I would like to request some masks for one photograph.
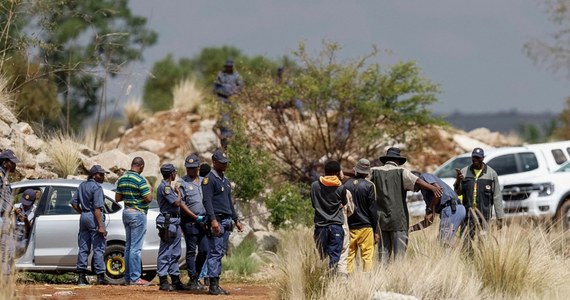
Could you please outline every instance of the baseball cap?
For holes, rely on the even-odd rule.
[[[482,148],[476,147],[478,148],[474,148],[472,153],[472,157],[477,157],[484,158],[484,150]]]
[[[218,161],[218,162],[223,164],[229,162],[229,161],[225,153],[224,154],[221,150],[217,150],[213,153],[212,158],[213,161]]]
[[[233,60],[231,59],[227,59],[224,65],[225,66],[233,66],[234,64]]]
[[[0,159],[6,159],[11,161],[14,163],[18,163],[20,162],[15,155],[12,149],[7,149],[0,153]]]
[[[33,205],[31,204],[35,201],[36,195],[36,191],[32,189],[26,189],[22,195],[20,199],[20,203],[23,205],[28,206]]]
[[[104,170],[100,165],[95,165],[90,169],[89,174],[92,175],[100,173],[103,174],[108,174],[109,172]]]
[[[199,167],[200,163],[198,156],[194,154],[190,154],[192,155],[187,156],[185,160],[185,164],[184,164],[186,168],[192,168]]]
[[[160,169],[161,174],[162,173],[175,172],[176,170],[176,169],[173,164],[168,163],[167,164],[163,164]]]

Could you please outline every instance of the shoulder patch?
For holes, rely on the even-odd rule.
[[[165,194],[171,194],[172,190],[172,188],[170,186],[166,186],[164,190]]]
[[[205,177],[202,182],[203,185],[207,185],[209,181],[209,178],[207,177]]]
[[[358,180],[354,180],[353,183],[355,185],[359,184],[358,183]]]

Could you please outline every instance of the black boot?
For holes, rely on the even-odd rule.
[[[169,283],[168,280],[168,276],[161,276],[159,277],[160,283],[159,290],[166,291],[171,291],[175,290],[173,288]]]
[[[108,283],[106,279],[105,280],[105,275],[104,273],[102,274],[97,274],[97,285],[107,285]]]
[[[86,285],[88,285],[89,284],[85,273],[79,273],[78,280],[77,284],[81,286]]]
[[[200,284],[198,280],[197,276],[191,276],[188,283],[188,286],[190,290],[205,290],[206,288],[206,287]]]
[[[172,285],[173,290],[190,290],[190,287],[186,285],[183,284],[180,279],[179,275],[171,275]]]
[[[211,277],[210,279],[209,294],[214,295],[228,295],[231,294],[227,291],[226,291],[219,286],[219,277]]]

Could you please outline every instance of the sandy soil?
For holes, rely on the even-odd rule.
[[[231,299],[274,299],[275,293],[269,285],[255,284],[241,284],[231,283],[225,284],[222,282],[221,286],[232,294],[225,296],[212,296],[207,294],[207,291],[201,291],[167,292],[159,291],[157,285],[144,287],[140,286],[92,286],[79,287],[75,285],[56,285],[50,284],[26,285],[22,284],[17,286],[17,296],[15,299],[82,299],[134,299],[138,300],[171,299],[216,299],[220,298]]]

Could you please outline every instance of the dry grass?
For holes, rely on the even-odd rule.
[[[150,116],[149,112],[142,106],[142,101],[139,99],[129,99],[125,105],[123,109],[123,113],[127,121],[128,128],[131,128],[139,124],[144,120]]]
[[[78,150],[79,148],[76,142],[72,138],[61,133],[49,137],[46,149],[46,153],[51,159],[53,170],[60,178],[65,178],[69,175],[74,175],[80,162],[80,158]]]
[[[367,273],[357,270],[347,279],[326,276],[326,264],[318,260],[312,239],[312,230],[306,229],[288,232],[277,261],[279,271],[275,281],[280,299],[369,299],[377,292],[389,292],[412,296],[421,299],[565,299],[570,291],[567,281],[570,275],[570,259],[561,248],[568,242],[568,235],[558,231],[546,233],[543,229],[534,227],[530,228],[514,225],[499,231],[492,231],[485,237],[474,243],[473,253],[467,252],[459,240],[456,248],[443,248],[437,241],[437,223],[426,230],[411,234],[406,259],[397,261],[387,266],[376,265],[372,273]]]
[[[204,104],[205,93],[203,89],[199,87],[197,83],[193,78],[183,80],[173,88],[173,103],[172,108],[190,112],[191,113],[201,113],[201,108]]]

